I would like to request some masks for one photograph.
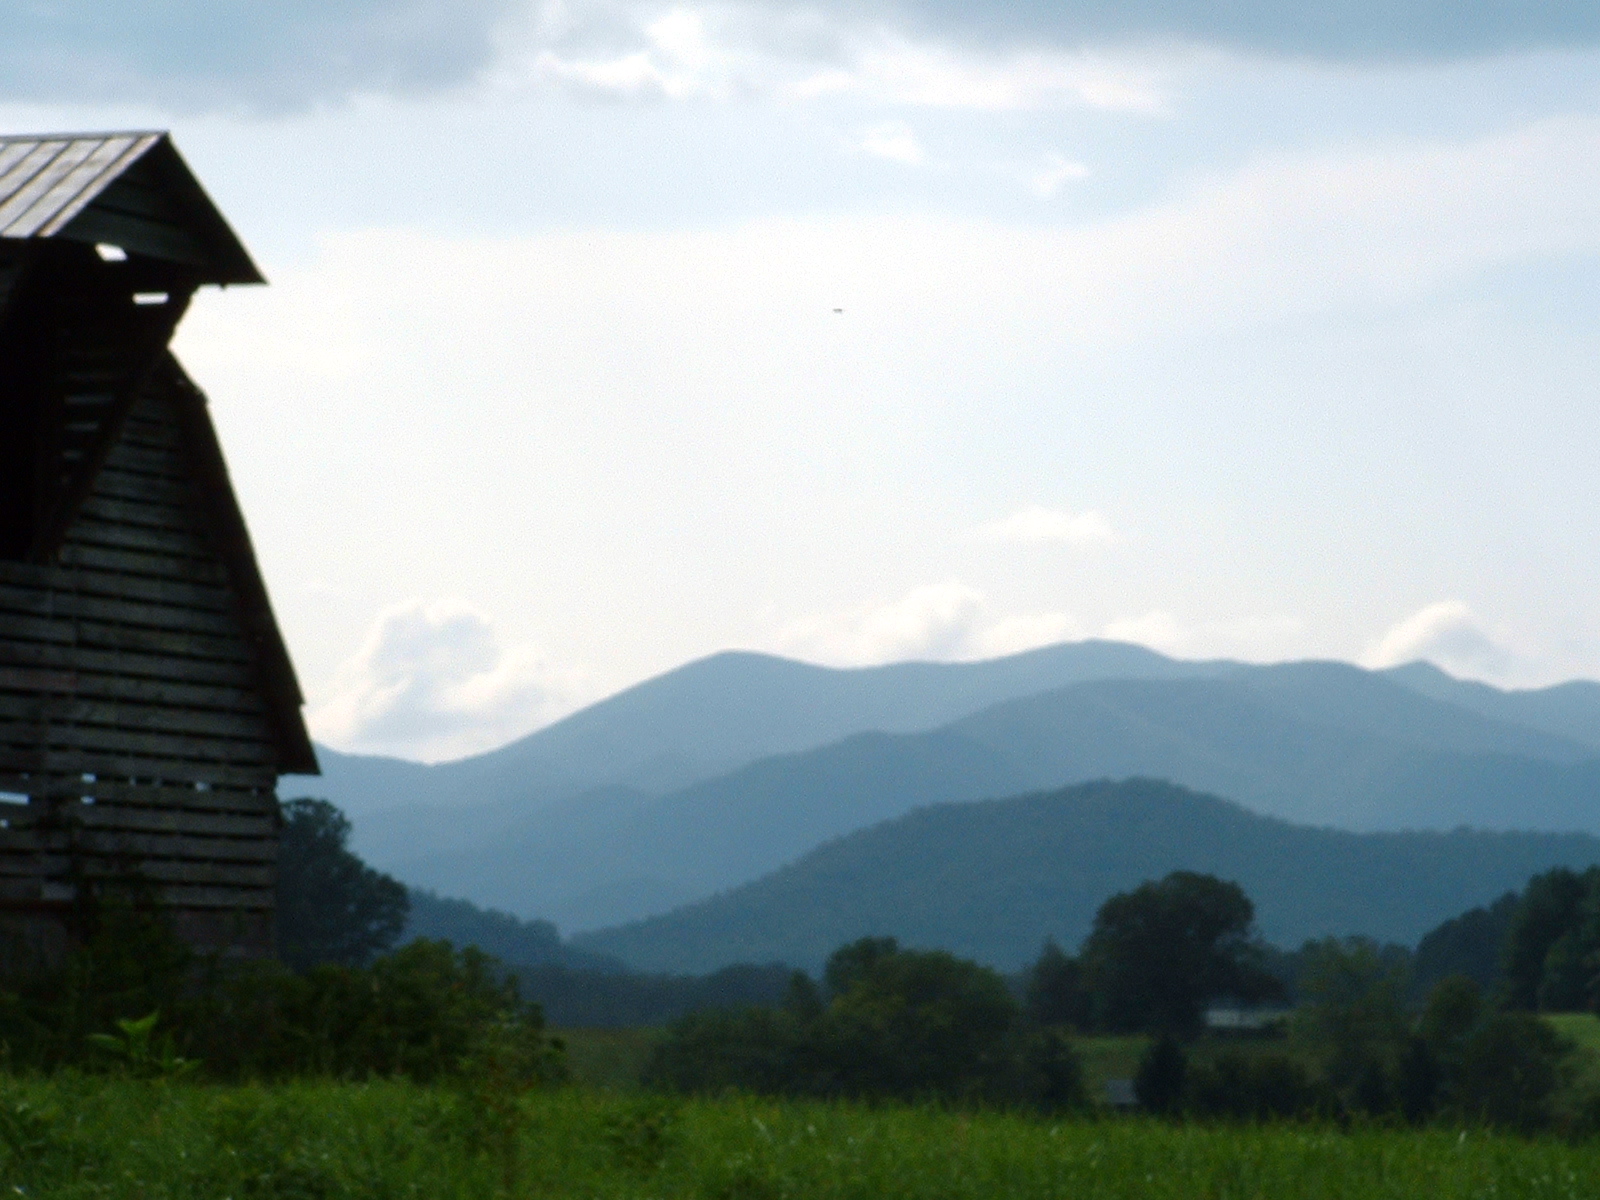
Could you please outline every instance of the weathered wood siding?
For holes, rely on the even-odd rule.
[[[0,793],[12,794],[0,813],[0,908],[42,916],[70,907],[84,882],[135,873],[155,887],[191,942],[253,953],[271,952],[277,812],[274,791],[280,756],[260,685],[257,640],[250,636],[199,490],[176,394],[157,384],[141,394],[50,564],[0,562]]]

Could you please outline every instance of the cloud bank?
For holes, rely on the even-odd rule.
[[[502,648],[488,618],[461,602],[412,600],[379,613],[361,647],[339,670],[329,697],[310,711],[310,724],[317,738],[341,750],[435,761],[461,757],[502,745],[573,709],[581,680],[575,673],[553,670],[531,647]]]
[[[833,666],[862,666],[909,660],[960,661],[1000,656],[1083,636],[1079,623],[1066,613],[1027,614],[995,619],[988,617],[986,594],[955,579],[915,589],[897,600],[807,617],[787,625],[777,635],[775,649],[785,654]]]
[[[407,95],[454,87],[481,74],[497,56],[502,27],[522,6],[522,0],[162,0],[134,0],[111,4],[96,0],[54,0],[50,3],[8,3],[0,14],[0,97],[19,100],[155,102],[185,109],[283,109],[363,93]]]
[[[1338,60],[1445,59],[1555,46],[1591,45],[1600,37],[1600,7],[1578,0],[1531,4],[1509,0],[1334,0],[1326,3],[1276,0],[1053,0],[996,0],[975,4],[954,0],[903,0],[886,8],[912,25],[951,36],[1075,45],[1157,40],[1217,45],[1258,53]]]
[[[794,95],[852,91],[894,101],[995,109],[1032,106],[1052,96],[1108,107],[1149,107],[1150,90],[1078,56],[1198,44],[1262,55],[1359,62],[1455,59],[1553,47],[1587,47],[1600,41],[1600,6],[1566,0],[1534,5],[1495,0],[1450,4],[1440,0],[1353,0],[1329,5],[1248,0],[1222,5],[1196,0],[1031,0],[969,4],[949,0],[793,5],[770,0],[692,5],[622,0],[295,0],[264,4],[233,0],[57,0],[7,5],[0,15],[0,100],[153,103],[184,109],[284,109],[368,95],[416,95],[481,82],[536,79],[591,97],[730,98],[778,89]]]
[[[1394,625],[1363,652],[1362,663],[1370,667],[1383,668],[1420,660],[1429,661],[1459,676],[1496,679],[1505,677],[1515,664],[1513,655],[1489,630],[1467,605],[1456,599],[1430,604]]]

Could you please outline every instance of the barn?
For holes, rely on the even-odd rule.
[[[198,287],[264,283],[251,258],[164,133],[0,137],[0,932],[51,956],[68,946],[93,899],[124,883],[162,906],[180,935],[199,950],[254,957],[272,953],[278,776],[318,772],[293,668],[276,623],[203,394],[168,348],[173,332]]]

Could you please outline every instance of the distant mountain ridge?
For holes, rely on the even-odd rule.
[[[322,777],[285,777],[280,792],[329,798],[353,818],[356,848],[373,862],[391,864],[413,855],[418,844],[444,851],[517,824],[536,809],[600,790],[619,789],[660,796],[769,756],[809,749],[864,731],[914,732],[938,726],[993,703],[1084,680],[1118,678],[1173,678],[1229,672],[1239,664],[1176,661],[1140,646],[1094,640],[1046,647],[997,659],[967,663],[908,662],[861,668],[829,668],[759,653],[730,651],[697,660],[633,686],[495,751],[433,766],[382,757],[345,754],[318,746]],[[369,819],[384,812],[382,825]]]
[[[1095,910],[1108,896],[1177,869],[1199,870],[1239,882],[1256,903],[1260,931],[1276,945],[1296,946],[1309,937],[1355,933],[1409,944],[1441,921],[1524,884],[1530,875],[1556,865],[1586,866],[1600,861],[1600,839],[1584,834],[1453,832],[1354,833],[1301,826],[1251,813],[1238,805],[1161,781],[1097,782],[999,800],[929,806],[827,843],[768,876],[666,915],[573,938],[576,947],[617,957],[638,970],[707,971],[728,963],[779,960],[810,969],[841,943],[866,935],[892,935],[911,945],[943,948],[1010,970],[1033,958],[1046,937],[1072,948],[1087,934]]]
[[[722,655],[670,672],[492,754],[434,767],[330,755],[328,780],[304,782],[341,803],[339,781],[364,772],[394,796],[433,796],[436,802],[384,807],[371,795],[351,805],[358,851],[409,882],[573,929],[593,929],[658,913],[758,878],[827,840],[930,803],[977,800],[1105,777],[1151,776],[1227,796],[1265,814],[1354,829],[1485,827],[1600,831],[1600,733],[1586,723],[1600,685],[1578,684],[1516,694],[1458,681],[1422,663],[1377,673],[1340,663],[1179,663],[1142,648],[1090,641],[976,664],[914,664],[842,672],[748,653]],[[677,786],[688,766],[740,754],[755,756],[728,771]],[[407,770],[431,781],[422,791],[407,791]],[[952,711],[955,717],[935,727],[907,728]],[[774,744],[800,747],[761,757],[755,750]],[[890,731],[856,729],[864,721],[892,727]]]
[[[554,920],[569,932],[629,920],[696,900],[766,874],[829,839],[934,802],[978,800],[1108,777],[1150,776],[1230,797],[1259,812],[1306,823],[1361,829],[1481,827],[1600,831],[1600,766],[1578,742],[1503,723],[1412,692],[1391,679],[1342,664],[1313,663],[1235,671],[1219,678],[1085,682],[995,705],[936,730],[912,734],[865,733],[811,750],[767,758],[662,797],[634,794],[572,805],[583,820],[537,813],[481,843],[400,863],[401,876],[424,886],[466,893],[484,903]]]

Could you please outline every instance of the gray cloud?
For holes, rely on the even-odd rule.
[[[1600,6],[1586,0],[1408,0],[1348,0],[1317,3],[1310,0],[1048,0],[991,0],[977,5],[956,0],[905,0],[891,9],[931,32],[982,37],[987,39],[1087,46],[1127,41],[1168,40],[1214,44],[1251,51],[1339,60],[1438,59],[1479,56],[1545,47],[1587,46],[1600,40]],[[861,12],[859,4],[840,5],[840,12]]]
[[[364,93],[403,95],[448,89],[482,77],[505,50],[554,49],[605,56],[650,49],[650,24],[675,7],[710,13],[720,36],[770,58],[818,63],[847,58],[848,30],[895,27],[909,36],[982,45],[1066,49],[1171,42],[1218,45],[1252,52],[1349,61],[1446,59],[1600,42],[1600,6],[1589,0],[1552,0],[1532,5],[1512,0],[1354,0],[1325,4],[1271,0],[1024,0],[821,0],[799,5],[772,0],[674,4],[661,0],[283,0],[20,0],[0,8],[0,100],[149,103],[180,109],[290,110]]]
[[[363,92],[398,94],[439,89],[471,80],[493,59],[501,23],[524,6],[517,0],[141,0],[109,4],[101,0],[23,0],[0,9],[0,95],[7,99],[52,102],[151,102],[179,108],[293,108]]]

